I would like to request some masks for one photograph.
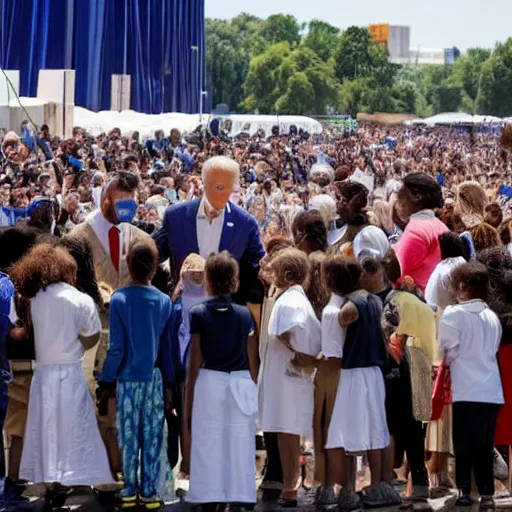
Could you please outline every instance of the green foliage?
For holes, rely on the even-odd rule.
[[[241,14],[237,17],[229,20],[206,19],[206,57],[207,85],[212,94],[211,101],[213,105],[220,103],[226,103],[232,107],[236,107],[243,99],[243,86],[252,56],[260,53],[258,33],[263,23],[259,18],[246,14]]]
[[[326,22],[319,20],[312,20],[308,26],[308,32],[304,39],[303,44],[312,50],[323,60],[327,62],[333,55],[339,38],[340,30],[336,27]]]
[[[304,72],[297,72],[288,80],[288,87],[285,94],[280,97],[276,102],[275,107],[276,111],[282,114],[291,114],[302,115],[312,111],[314,104],[314,96],[315,92],[313,87],[308,78]]]
[[[343,32],[323,20],[314,20],[302,26],[294,16],[279,14],[271,16],[265,20],[244,13],[231,20],[207,19],[206,26],[208,87],[212,95],[212,103],[227,103],[232,108],[247,112],[305,114],[324,114],[331,110],[355,115],[359,112],[414,113],[423,118],[440,112],[460,111],[501,116],[512,116],[512,38],[490,50],[479,48],[470,49],[452,65],[395,65],[389,63],[387,49],[373,42],[367,28],[349,27]]]
[[[301,40],[299,23],[294,16],[281,14],[269,16],[265,21],[259,31],[260,36],[270,45],[281,42],[289,42],[290,47],[294,48],[299,44]]]
[[[478,113],[487,114],[505,117],[512,115],[512,38],[509,38],[505,43],[497,45],[490,58],[482,64],[482,68],[476,102]]]

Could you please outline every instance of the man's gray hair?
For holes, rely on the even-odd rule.
[[[230,173],[233,175],[234,183],[239,182],[240,176],[240,168],[238,163],[234,160],[230,158],[223,156],[215,156],[206,161],[202,168],[202,180],[204,184],[206,182],[208,173],[213,170],[217,170]]]

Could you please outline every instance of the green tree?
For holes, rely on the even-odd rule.
[[[375,76],[380,73],[388,85],[392,75],[393,66],[389,65],[388,60],[387,49],[380,47],[372,40],[368,29],[359,27],[350,27],[340,35],[339,41],[334,53],[335,65],[335,71],[337,78],[341,81],[346,79],[353,80],[359,77],[370,77]]]
[[[263,23],[261,19],[243,13],[231,20],[206,19],[206,56],[207,86],[212,95],[211,100],[212,106],[221,103],[226,103],[232,108],[236,108],[244,96],[242,87],[249,68],[249,64],[258,40],[257,34]]]
[[[394,84],[390,92],[390,95],[393,99],[392,111],[395,113],[407,113],[414,114],[416,111],[416,106],[418,98],[418,90],[412,82],[401,81]]]
[[[288,42],[291,48],[296,47],[301,42],[300,26],[296,18],[291,15],[277,14],[269,17],[265,20],[259,32],[259,34],[268,45],[283,42]]]
[[[280,66],[291,53],[289,43],[282,42],[269,47],[266,52],[251,59],[248,73],[244,84],[245,98],[241,105],[243,110],[249,112],[271,113],[275,112],[275,103],[282,94],[282,88],[286,81],[280,74]]]
[[[292,105],[301,105],[297,112],[313,114],[324,114],[329,106],[337,106],[338,100],[339,84],[335,77],[333,68],[323,61],[310,49],[302,45],[292,51],[287,43],[280,43],[270,47],[264,54],[254,57],[251,61],[250,68],[245,84],[246,98],[242,105],[245,111],[252,111],[256,110],[262,113],[281,112],[281,108],[285,106],[287,113]],[[300,94],[299,99],[292,101],[291,94],[305,90],[309,91],[308,101],[301,103],[305,96]],[[293,89],[289,89],[292,81]],[[304,76],[307,80],[307,87],[305,81]]]
[[[477,109],[479,113],[489,115],[504,117],[512,115],[512,38],[509,38],[505,43],[497,45],[490,58],[483,63],[479,84],[479,88],[477,98]]]
[[[304,39],[303,44],[315,52],[322,60],[327,61],[332,57],[341,31],[336,27],[326,22],[319,20],[312,20],[308,26],[308,31]]]
[[[310,113],[314,107],[314,98],[315,92],[313,87],[308,78],[304,72],[298,72],[293,75],[288,82],[288,87],[285,94],[280,97],[277,101],[275,107],[276,112],[283,114],[289,114],[302,115]]]
[[[353,80],[345,80],[341,86],[340,91],[339,98],[340,112],[350,115],[355,118],[359,112],[367,112],[368,110],[369,97],[371,93],[371,88],[370,79],[363,77]]]
[[[452,73],[455,81],[468,95],[471,99],[476,100],[481,72],[483,64],[489,59],[491,53],[488,49],[475,48],[468,50],[467,54],[458,58],[453,67]]]

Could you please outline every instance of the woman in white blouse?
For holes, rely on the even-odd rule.
[[[502,329],[499,317],[486,305],[489,285],[489,275],[485,266],[477,262],[471,262],[458,267],[451,275],[452,284],[458,296],[459,304],[447,307],[442,317],[439,330],[440,346],[445,359],[450,368],[452,389],[453,411],[453,438],[456,466],[456,480],[460,495],[457,505],[465,507],[472,505],[471,494],[471,473],[474,472],[476,484],[482,499],[480,509],[494,509],[493,447],[497,418],[500,406],[504,403],[504,398],[497,357],[502,334]]]
[[[10,275],[20,294],[26,298],[31,299],[30,314],[34,335],[36,366],[30,389],[29,407],[20,472],[20,477],[34,483],[45,483],[58,482],[64,485],[94,485],[112,482],[106,449],[100,436],[91,395],[82,368],[84,349],[92,348],[99,339],[101,324],[93,299],[75,288],[77,273],[77,263],[65,249],[45,243],[36,246],[10,270]]]
[[[309,263],[307,256],[297,249],[286,249],[279,252],[272,262],[275,286],[283,291],[275,303],[269,322],[269,340],[259,377],[259,408],[261,427],[264,432],[277,433],[281,461],[283,472],[283,490],[282,497],[283,507],[295,507],[300,473],[300,436],[311,437],[312,433],[314,394],[313,372],[294,365],[295,352],[315,357],[321,352],[321,325],[302,287],[308,277]]]

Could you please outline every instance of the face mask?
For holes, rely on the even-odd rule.
[[[172,203],[176,202],[177,198],[177,195],[176,190],[168,188],[168,189],[165,190],[165,194],[168,200]]]
[[[137,209],[137,203],[133,200],[123,200],[125,201],[120,201],[115,204],[115,207],[118,219],[120,223],[126,222],[129,223],[132,221],[135,216]]]

